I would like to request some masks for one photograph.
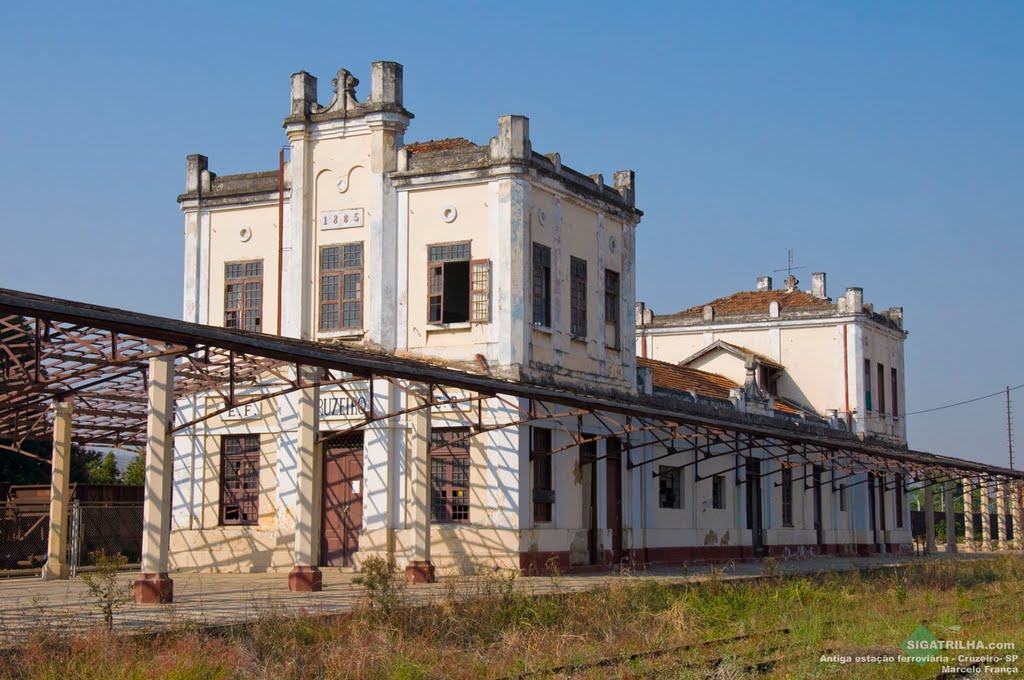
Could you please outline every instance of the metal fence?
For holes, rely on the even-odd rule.
[[[130,565],[140,562],[143,525],[143,507],[141,502],[83,501],[73,498],[69,512],[69,535],[67,560],[73,577],[79,568],[94,564],[93,552],[100,550],[112,555],[119,553],[125,556]],[[0,507],[0,570],[23,570],[27,572],[38,570],[46,560],[49,526],[49,502],[35,499],[25,500],[6,500]]]

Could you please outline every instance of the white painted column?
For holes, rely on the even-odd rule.
[[[170,527],[172,507],[173,463],[173,441],[171,430],[174,413],[174,368],[175,356],[152,357],[149,362],[148,385],[148,406],[145,478],[144,520],[140,576],[134,584],[135,603],[155,604],[172,602],[173,598],[173,581],[168,577]]]
[[[67,550],[69,527],[70,475],[72,422],[74,403],[70,400],[54,402],[52,406],[54,413],[51,484],[47,559],[42,572],[43,580],[67,579],[69,575],[69,566],[67,562]]]
[[[408,416],[410,427],[408,431],[409,442],[410,494],[408,501],[408,511],[411,531],[410,558],[406,568],[405,577],[408,582],[416,583],[433,582],[435,578],[434,568],[430,560],[431,500],[430,467],[431,407],[419,408]],[[409,402],[410,407],[421,404],[431,396],[426,386],[422,385],[416,390],[421,399]]]
[[[934,554],[937,552],[935,532],[934,493],[934,480],[929,480],[928,485],[924,489],[925,522],[926,530],[926,543],[925,550],[926,554]]]
[[[998,543],[995,549],[1002,550],[1006,550],[1010,549],[1008,538],[1006,515],[1006,487],[1005,483],[1000,481],[995,485],[996,495],[997,529]]]
[[[993,546],[991,538],[990,491],[988,484],[990,480],[983,476],[981,476],[979,485],[981,501],[981,523],[982,531],[981,550],[984,552],[989,552],[993,550]]]
[[[975,540],[974,513],[973,512],[973,495],[972,482],[970,477],[963,478],[963,499],[965,523],[965,541],[964,552],[977,552],[977,547]]]
[[[300,367],[299,377],[306,386],[298,392],[298,411],[296,456],[297,460],[295,520],[294,565],[289,575],[289,591],[314,592],[322,590],[322,575],[319,568],[318,498],[322,491],[322,462],[317,438],[319,433],[320,370],[312,367]]]
[[[956,530],[956,526],[954,502],[954,492],[955,484],[953,478],[946,478],[943,483],[943,487],[946,530],[946,551],[947,555],[957,554]]]

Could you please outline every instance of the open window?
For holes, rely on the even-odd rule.
[[[490,260],[471,260],[470,242],[428,245],[428,324],[447,324],[469,322],[490,322],[490,291],[491,267]]]

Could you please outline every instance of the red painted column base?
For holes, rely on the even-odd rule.
[[[289,590],[293,592],[318,592],[322,590],[322,572],[315,566],[302,566],[296,565],[291,571],[288,578]]]
[[[141,573],[139,578],[134,582],[134,599],[137,604],[165,604],[173,601],[173,580],[165,573]]]
[[[405,576],[407,582],[412,583],[431,583],[435,582],[435,569],[428,559],[427,561],[410,561],[406,567]]]

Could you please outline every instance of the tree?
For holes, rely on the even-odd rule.
[[[121,483],[125,485],[136,486],[140,486],[144,485],[145,479],[145,459],[144,455],[136,455],[127,465],[121,475]]]
[[[108,452],[103,458],[97,457],[87,462],[87,482],[93,484],[117,484],[119,481],[119,475],[116,460],[112,452]]]

